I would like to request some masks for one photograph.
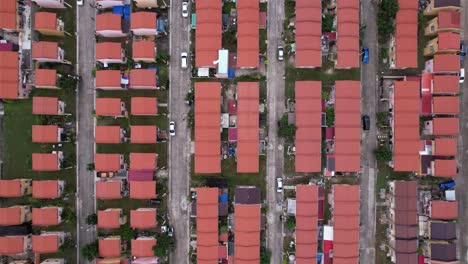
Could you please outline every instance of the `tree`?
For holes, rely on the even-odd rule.
[[[95,164],[93,163],[88,163],[87,166],[87,171],[94,171],[95,169]]]
[[[81,252],[83,257],[84,257],[89,261],[91,261],[97,257],[99,253],[98,243],[97,242],[93,242],[93,243],[88,244],[83,247]]]
[[[158,52],[156,59],[157,62],[160,63],[166,64],[170,59],[170,55],[164,52]]]
[[[123,241],[124,240],[130,240],[134,238],[135,236],[135,231],[130,227],[128,223],[125,223],[127,224],[121,226],[119,230],[119,234]]]
[[[379,40],[383,45],[387,42],[390,36],[394,33],[395,29],[395,24],[394,22],[399,8],[397,0],[382,0],[379,5],[378,18],[377,22],[379,35]]]
[[[90,214],[92,215],[88,215],[86,219],[86,223],[89,225],[96,225],[98,221],[98,219],[97,214]]]
[[[322,20],[322,32],[332,32],[333,30],[333,25],[334,17],[330,14],[325,14]]]
[[[335,116],[335,112],[334,108],[329,108],[331,107],[327,108],[326,109],[326,126],[328,127],[332,127],[334,126]]]
[[[295,229],[296,225],[296,221],[295,217],[291,216],[292,217],[288,217],[286,223],[288,229],[291,230]]]
[[[286,114],[282,116],[282,117],[278,122],[278,136],[283,137],[281,138],[291,139],[294,137],[296,129],[295,125],[289,124],[288,123],[288,115]]]
[[[383,127],[388,125],[388,120],[389,112],[378,112],[377,115],[377,126],[379,127]]]
[[[75,90],[77,85],[77,81],[75,78],[68,76],[63,75],[58,78],[58,87],[65,89],[70,89]]]
[[[172,239],[168,236],[168,235],[164,234],[157,239],[157,243],[153,248],[154,255],[158,257],[164,257],[168,256],[168,255],[173,243]]]
[[[260,263],[263,264],[269,264],[271,259],[271,251],[262,247],[260,254]]]
[[[75,212],[74,212],[69,208],[64,208],[61,214],[61,219],[62,217],[63,222],[68,222],[73,224],[76,223],[76,216]]]
[[[392,160],[392,152],[388,147],[384,146],[380,146],[374,151],[377,161],[383,162],[387,162]]]

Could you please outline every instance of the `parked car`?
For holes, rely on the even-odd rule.
[[[445,190],[453,188],[457,185],[456,184],[454,180],[448,180],[450,181],[446,181],[439,184],[439,187],[441,190]]]
[[[364,130],[369,130],[370,128],[370,117],[367,115],[363,115],[362,119],[363,127]]]
[[[171,237],[174,235],[174,228],[171,226],[169,226],[167,230],[167,234],[170,238]]]
[[[169,130],[170,136],[174,136],[176,135],[175,132],[175,123],[174,121],[170,121],[169,126]]]
[[[464,68],[461,68],[460,70],[459,79],[459,83],[464,83],[464,78],[465,72]]]
[[[182,52],[181,55],[181,68],[183,69],[187,69],[188,67],[188,56],[187,52]]]
[[[77,0],[77,4],[78,6],[82,6],[84,4],[84,0]]]
[[[161,204],[161,200],[159,199],[150,199],[148,202],[149,205],[152,206],[157,206]]]
[[[188,2],[183,2],[182,5],[182,17],[187,18],[189,15],[188,6]]]
[[[281,178],[277,178],[277,192],[280,193],[283,191],[283,179]]]
[[[464,58],[465,60],[467,50],[465,45],[463,44],[465,43],[460,43],[460,60],[463,61],[464,61]]]
[[[283,61],[284,59],[284,47],[282,46],[278,46],[277,53],[277,57],[279,61]]]
[[[369,49],[367,48],[363,48],[362,51],[362,62],[364,63],[368,63],[369,61]]]

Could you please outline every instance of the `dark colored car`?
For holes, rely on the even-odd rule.
[[[365,130],[369,130],[370,128],[370,117],[367,115],[363,115],[362,120],[363,129]]]
[[[455,181],[454,180],[450,180],[439,184],[439,188],[442,190],[447,190],[455,187],[456,185]]]
[[[362,62],[364,63],[368,63],[369,61],[369,49],[367,48],[363,48],[362,51]]]
[[[464,43],[460,43],[460,61],[464,61],[464,60],[466,56],[466,45],[465,47]]]

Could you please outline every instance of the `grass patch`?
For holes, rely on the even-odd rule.
[[[260,29],[259,32],[259,50],[261,54],[266,54],[267,50],[267,30],[265,29]]]

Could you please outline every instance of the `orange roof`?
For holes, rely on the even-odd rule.
[[[298,172],[321,172],[321,118],[322,106],[321,81],[296,81],[295,95],[296,97],[296,144],[295,171]]]
[[[120,169],[120,154],[112,154],[96,153],[95,156],[95,169],[96,171],[105,172],[112,172],[119,171]]]
[[[457,153],[457,139],[455,138],[436,138],[434,143],[433,146],[433,154],[436,156],[455,156]]]
[[[51,115],[58,115],[58,98],[56,97],[39,97],[35,96],[34,98],[33,96],[33,109],[32,113],[34,114]]]
[[[237,100],[238,108],[237,131],[238,135],[237,142],[237,172],[242,173],[257,173],[259,170],[259,149],[258,151],[259,141],[259,82],[238,82],[237,87]]]
[[[130,153],[130,169],[133,170],[156,170],[157,168],[157,154],[155,153]]]
[[[131,242],[131,255],[134,257],[154,257],[154,253],[152,248],[156,245],[156,239],[152,238],[145,238],[143,239],[132,239]]]
[[[131,140],[130,138],[131,143],[137,143],[141,144],[156,143],[157,137],[157,127],[155,126],[140,126],[135,125],[131,126]]]
[[[11,255],[20,254],[25,252],[25,236],[9,236],[5,237],[0,237],[0,254],[5,255]]]
[[[434,75],[433,78],[433,84],[432,89],[433,87],[432,93],[448,93],[452,94],[460,92],[459,91],[459,77],[455,75]]]
[[[95,142],[98,143],[121,143],[121,130],[120,126],[96,126],[95,133]]]
[[[44,234],[40,235],[33,235],[32,238],[32,249],[34,253],[46,254],[49,253],[56,253],[58,250],[59,244],[58,246],[59,240],[58,235],[54,234]]]
[[[96,60],[111,59],[118,59],[118,60],[122,59],[122,57],[121,50],[122,52],[121,44],[117,42],[99,42],[101,43],[96,43]]]
[[[48,12],[35,12],[34,23],[35,30],[57,30],[57,15],[56,13]]]
[[[101,13],[103,14],[98,14],[95,19],[96,23],[96,32],[100,31],[115,30],[121,31],[121,26],[122,16],[118,14],[108,13]]]
[[[32,142],[39,143],[55,143],[59,142],[59,135],[58,133],[59,129],[57,125],[32,125]]]
[[[433,118],[433,132],[432,134],[436,136],[447,135],[458,135],[459,133],[459,119],[457,118]]]
[[[454,115],[458,115],[459,113],[459,97],[455,96],[436,96],[438,97],[433,97],[433,111],[432,109],[433,114],[441,114]]]
[[[157,102],[157,98],[153,97],[132,97],[131,100],[131,114],[134,115],[155,115],[158,113]]]
[[[198,0],[197,3],[196,13],[197,21],[197,29],[195,33],[196,63],[196,67],[209,67],[213,68],[217,66],[212,63],[218,59],[218,50],[222,48],[222,38],[221,25],[222,21],[221,17],[222,11],[222,6],[220,1],[202,0]]]
[[[17,28],[17,5],[15,0],[3,0],[0,9],[0,28],[3,29],[16,30]]]
[[[234,252],[234,259],[236,263],[259,263],[260,257],[260,226],[261,218],[260,205],[258,204],[249,205],[239,204],[234,204],[234,217],[236,225],[235,231]]]
[[[18,225],[22,224],[21,213],[21,208],[19,207],[10,207],[8,208],[0,208],[0,226],[5,226]]]
[[[157,20],[157,16],[155,12],[133,12],[131,16],[131,28],[132,30],[137,29],[156,29]]]
[[[156,182],[154,181],[130,181],[130,198],[135,199],[151,199],[156,198]]]
[[[33,208],[32,211],[32,225],[35,226],[47,226],[58,225],[59,223],[58,219],[59,215],[58,216],[59,211],[57,207],[45,207],[43,208]]]
[[[96,198],[99,199],[120,199],[121,197],[122,182],[120,181],[96,181]]]
[[[156,46],[154,41],[148,41],[142,40],[144,41],[134,41],[133,44],[133,58],[134,60],[143,59],[150,59],[155,60],[156,56],[156,49],[155,51]]]
[[[438,35],[438,49],[441,50],[459,50],[460,40],[460,35],[459,33],[447,32],[440,32]]]
[[[434,54],[433,72],[454,72],[458,73],[460,68],[460,62],[459,55],[455,54],[436,54],[435,56]]]
[[[58,59],[58,43],[54,42],[40,41],[38,42],[33,42],[32,45],[32,58],[35,59],[39,59],[43,58],[50,59]]]
[[[318,208],[318,187],[315,185],[297,185],[296,188],[296,263],[316,263],[317,248],[318,240],[317,242]]]
[[[220,150],[221,141],[220,130],[220,104],[220,83],[216,82],[196,82],[195,85],[195,173],[221,173]]]
[[[448,160],[436,159],[432,162],[434,162],[434,167],[433,176],[436,177],[448,177],[455,178],[457,175],[457,165],[456,160]]]
[[[119,98],[96,98],[96,110],[95,108],[96,115],[113,116],[118,116],[122,115],[121,103],[121,99]]]
[[[218,261],[218,253],[215,249],[218,245],[218,210],[219,188],[196,188],[197,198],[196,206],[197,216],[196,220],[197,234],[197,263]]]
[[[361,125],[360,102],[360,81],[336,81],[335,84],[336,95],[335,112],[335,170],[339,172],[356,172],[360,170],[360,139]]]
[[[359,1],[337,0],[337,26],[338,44],[336,68],[358,68],[360,63],[359,56],[360,51],[359,48],[359,27],[355,25],[359,25]]]
[[[98,70],[100,71],[96,71],[96,88],[102,88],[100,89],[111,88],[121,88],[121,71],[119,70]]]
[[[123,212],[120,210],[112,210],[106,209],[108,210],[98,210],[98,225],[97,223],[98,228],[112,229],[113,228],[120,228],[120,216]]]
[[[133,69],[130,71],[130,75],[129,88],[134,89],[156,89],[157,85],[157,74],[155,70],[147,69]]]
[[[57,198],[60,196],[59,189],[59,181],[55,180],[46,180],[40,181],[34,180],[32,186],[32,194],[33,198],[44,199],[52,199]]]
[[[296,55],[295,57],[296,67],[317,67],[321,66],[321,4],[315,1],[296,0]]]
[[[55,69],[35,69],[35,81],[34,85],[37,87],[43,87],[47,88],[52,87],[57,87],[57,73]]]
[[[430,214],[430,218],[434,219],[447,220],[452,220],[457,219],[458,215],[458,202],[456,201],[444,201],[432,200],[431,203]]]
[[[399,9],[396,18],[395,38],[396,36],[395,45],[395,52],[396,56],[395,61],[395,68],[416,68],[418,65],[417,51],[418,47],[417,31],[418,19],[418,8],[417,1],[399,1]]]
[[[4,198],[21,197],[22,195],[21,188],[21,184],[20,180],[0,180],[0,197]]]
[[[461,16],[461,12],[451,11],[439,11],[438,16],[438,28],[441,29],[447,29],[451,28],[460,29]]]
[[[259,1],[242,0],[238,0],[236,5],[237,7],[237,17],[238,21],[237,30],[237,67],[258,67],[259,63],[259,29],[258,31],[259,23]]]
[[[157,219],[156,217],[157,213],[155,208],[144,208],[146,209],[131,210],[130,213],[130,219],[131,227],[134,228],[139,229],[152,228],[156,227],[157,223]]]
[[[99,247],[99,256],[105,258],[109,258],[120,257],[121,255],[121,242],[120,238],[99,238],[98,244],[99,243],[98,249]]]
[[[58,154],[50,153],[33,153],[32,156],[32,170],[35,171],[58,171],[59,169],[59,165]]]
[[[0,51],[0,63],[1,61],[0,68],[0,98],[5,99],[14,99],[18,98],[19,80],[19,57],[17,52],[9,51]],[[0,15],[0,26],[2,19],[2,15]]]

